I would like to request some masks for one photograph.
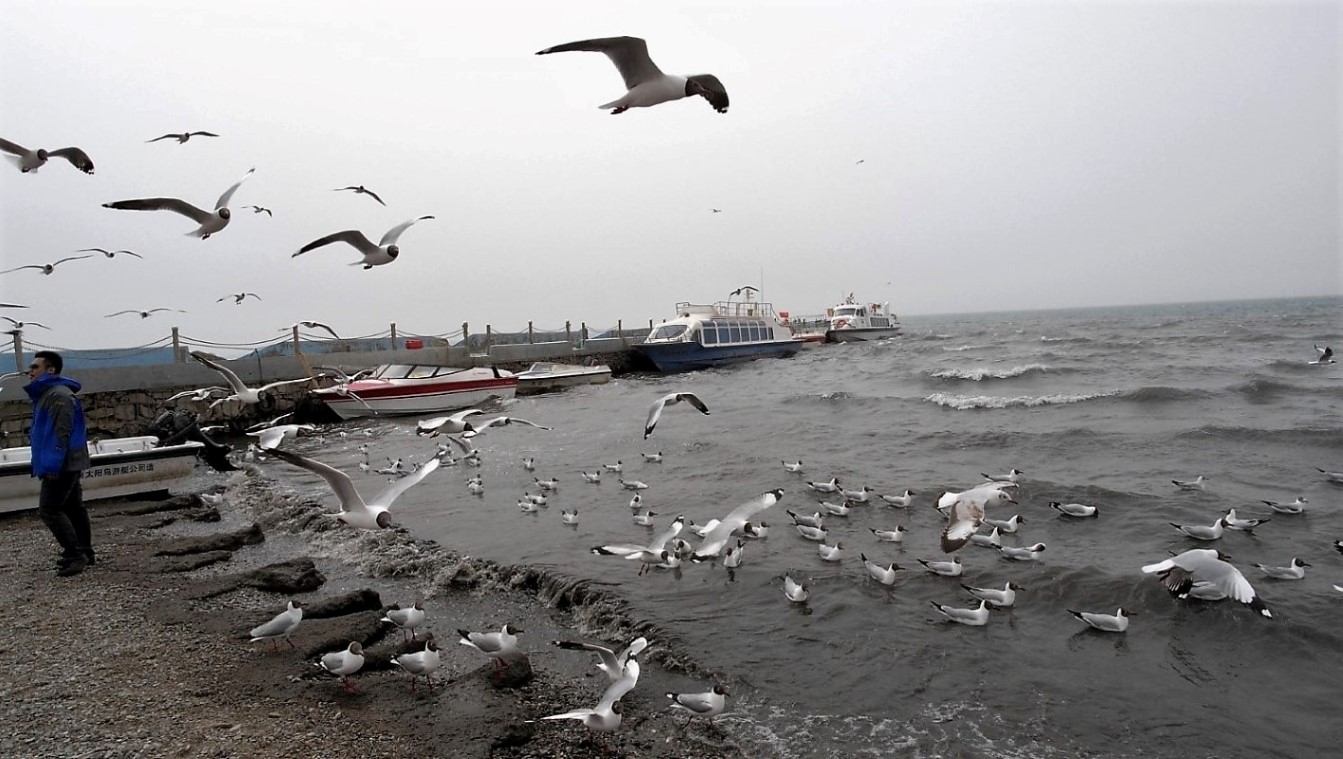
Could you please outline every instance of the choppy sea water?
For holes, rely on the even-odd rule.
[[[648,375],[506,403],[503,412],[555,428],[496,427],[478,438],[483,467],[445,467],[399,500],[393,514],[414,534],[465,554],[586,579],[625,600],[625,613],[653,623],[708,670],[721,673],[735,694],[725,723],[756,755],[784,757],[1296,757],[1333,755],[1343,737],[1343,632],[1343,557],[1330,544],[1343,536],[1343,485],[1329,483],[1315,468],[1343,471],[1343,364],[1311,366],[1312,344],[1343,346],[1343,300],[1333,298],[907,318],[904,337],[885,342],[817,347],[791,358],[668,377]],[[642,480],[659,530],[677,515],[702,523],[769,489],[784,487],[785,498],[762,516],[772,529],[765,540],[748,542],[740,569],[700,563],[638,577],[633,563],[587,552],[598,543],[646,542],[654,531],[631,523],[628,492],[608,472],[600,485],[585,484],[578,473],[623,460],[625,478]],[[1046,543],[1041,562],[1013,562],[976,545],[963,548],[964,577],[947,579],[922,572],[916,558],[939,559],[937,495],[1014,467],[1025,471],[1014,508],[1026,521],[1004,544]],[[1210,525],[1232,506],[1242,516],[1273,518],[1253,534],[1229,532],[1214,546],[1231,555],[1276,616],[1267,621],[1237,603],[1177,602],[1138,567],[1201,544],[1183,537],[1169,523]],[[814,512],[817,499],[802,482],[835,477],[848,487],[919,493],[910,509],[868,504],[825,522],[848,556],[832,565],[790,527],[785,510]],[[353,472],[363,490],[375,490],[381,477],[357,473],[355,444],[370,442],[375,457],[427,457],[434,445],[414,435],[412,418],[342,426],[372,434],[301,440],[293,448]],[[970,606],[960,582],[978,586],[1024,585],[1013,612],[995,612],[985,628],[944,622],[929,602]],[[703,417],[684,405],[668,409],[650,440],[640,439],[651,400],[678,389],[696,391],[713,412]],[[1127,634],[1088,631],[1066,609],[1112,613],[1119,606],[1136,613]],[[515,504],[536,476],[559,478],[561,491],[537,514],[523,514]],[[1267,580],[1250,564],[1286,565],[1294,555],[1314,565],[1301,582]],[[318,480],[278,462],[266,468],[282,485],[321,495]],[[860,555],[907,568],[889,589],[867,577]],[[786,572],[810,587],[811,601],[801,608],[784,600],[780,579]],[[1048,508],[1049,500],[1098,505],[1099,519],[1069,519]],[[1273,514],[1260,500],[1290,501],[1300,495],[1309,501],[1303,515]],[[903,546],[876,542],[869,528],[908,527]],[[1178,491],[1171,479],[1209,478],[1203,491]],[[463,482],[479,471],[486,481],[484,496],[469,495]],[[578,508],[579,525],[562,525],[560,510]],[[644,464],[638,452],[661,450],[664,463]],[[780,463],[801,459],[804,475],[786,473]],[[535,474],[519,463],[536,458]]]

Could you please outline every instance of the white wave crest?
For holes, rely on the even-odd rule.
[[[959,410],[974,409],[999,409],[1015,407],[1033,407],[1076,403],[1119,394],[1118,390],[1097,393],[1083,394],[1057,394],[1042,396],[1028,396],[1006,397],[979,395],[975,396],[938,393],[927,396],[924,401]]]
[[[1007,369],[996,369],[984,367],[965,369],[950,369],[934,372],[930,376],[934,378],[979,381],[986,379],[1005,379],[1019,376],[1032,372],[1038,372],[1042,373],[1050,371],[1050,367],[1044,364],[1034,363],[1030,364],[1014,366]]]

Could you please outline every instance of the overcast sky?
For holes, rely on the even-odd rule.
[[[3,313],[54,327],[25,330],[30,341],[73,348],[143,345],[178,325],[187,336],[229,344],[266,340],[297,319],[319,319],[350,335],[379,332],[394,320],[403,331],[432,334],[491,323],[499,331],[562,326],[566,319],[602,327],[669,317],[676,301],[713,302],[742,284],[763,285],[766,299],[795,314],[818,313],[849,291],[906,315],[1340,293],[1340,8],[1338,2],[914,2],[831,0],[764,2],[161,2],[5,0],[0,37],[0,137],[30,147],[82,146],[98,165],[91,177],[56,159],[33,176],[0,165],[0,230],[4,267],[54,261],[87,246],[133,249],[146,257],[76,260],[45,276],[32,269],[0,276],[2,300],[33,306]],[[727,115],[697,97],[613,116],[597,107],[625,92],[618,73],[600,53],[532,54],[573,39],[640,35],[664,72],[716,74],[732,97]],[[236,195],[231,226],[207,241],[183,236],[197,225],[175,213],[104,210],[102,202],[171,195],[207,208],[251,166],[257,171]],[[396,223],[421,214],[436,215],[405,233],[396,263],[364,271],[353,248],[339,244],[291,258],[302,244],[353,227],[376,239]],[[153,136],[187,130],[211,130],[221,137],[146,143]],[[103,318],[114,310],[184,308],[188,313]],[[389,206],[332,188],[353,184],[378,191]],[[242,290],[262,296],[239,307],[216,299]],[[273,208],[274,219],[241,208],[249,203]]]

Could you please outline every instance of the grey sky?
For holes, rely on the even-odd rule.
[[[601,327],[668,317],[676,301],[710,302],[762,277],[767,299],[795,314],[817,313],[848,291],[908,314],[1305,295],[1343,292],[1340,256],[1340,10],[1338,2],[1178,3],[792,2],[213,3],[7,0],[0,35],[0,137],[31,147],[82,146],[98,165],[91,178],[56,160],[32,177],[0,165],[0,239],[5,267],[53,261],[89,246],[131,248],[147,257],[77,260],[46,277],[32,270],[0,276],[0,298],[34,306],[11,315],[50,324],[29,338],[61,347],[134,346],[165,335],[174,323],[193,338],[240,343],[270,338],[296,319],[322,319],[348,335],[378,332],[393,320],[405,331],[442,334],[468,322],[507,331],[585,321]],[[726,116],[698,97],[613,116],[596,108],[625,91],[613,66],[598,53],[532,54],[552,44],[623,33],[643,37],[664,72],[716,74],[732,96]],[[252,166],[257,172],[236,195],[231,226],[207,241],[184,236],[195,224],[175,214],[101,209],[108,200],[165,195],[206,206]],[[352,247],[334,246],[291,258],[300,245],[334,231],[356,227],[375,239],[400,220],[435,214],[405,234],[399,261],[364,272]],[[191,313],[105,319],[103,314],[160,305]],[[161,133],[200,129],[222,136],[144,144]],[[245,289],[262,295],[240,307],[214,300]],[[332,190],[363,183],[389,203]],[[273,219],[240,208],[253,203],[273,208]]]

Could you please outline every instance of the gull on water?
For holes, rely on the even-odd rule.
[[[656,400],[649,408],[644,430],[644,439],[648,438],[652,433],[662,414],[665,407],[675,405],[682,402],[688,403],[705,415],[711,414],[708,408],[698,396],[690,392],[678,392],[665,395]]]
[[[726,696],[731,695],[729,690],[721,685],[715,684],[710,691],[702,693],[681,693],[667,692],[666,697],[670,699],[672,708],[686,711],[691,715],[685,725],[680,729],[685,729],[695,717],[706,717],[712,725],[713,719],[726,709]]]
[[[977,608],[960,608],[929,601],[938,611],[952,621],[969,626],[985,626],[989,618],[989,612],[986,601],[982,600]]]
[[[904,569],[896,564],[892,563],[884,567],[881,565],[871,561],[861,552],[860,557],[868,574],[874,579],[884,585],[890,586],[894,584],[896,579],[896,572]]]
[[[1260,519],[1241,519],[1237,517],[1235,508],[1231,508],[1226,515],[1222,519],[1227,529],[1249,532],[1264,523],[1272,520],[1268,518]]]
[[[331,516],[345,524],[361,529],[386,528],[391,526],[390,507],[401,494],[420,482],[440,466],[440,459],[432,458],[413,473],[395,480],[368,502],[359,494],[348,475],[332,467],[312,459],[280,449],[276,449],[271,452],[290,464],[306,469],[322,477],[340,500],[341,511]]]
[[[640,454],[646,463],[661,463],[663,460],[663,453],[661,451],[654,453],[649,453],[641,452]]]
[[[755,539],[763,539],[767,537],[769,529],[768,523],[762,521],[754,523],[748,521],[742,525],[742,533],[743,537]]]
[[[1302,497],[1297,497],[1292,503],[1282,503],[1265,500],[1261,502],[1267,505],[1275,512],[1286,514],[1300,514],[1304,512],[1304,506],[1308,503],[1306,498]]]
[[[578,509],[575,509],[571,511],[561,509],[561,519],[563,524],[570,525],[577,525],[578,521]]]
[[[786,598],[793,603],[805,603],[809,597],[809,593],[803,585],[795,581],[789,576],[785,575],[783,579],[784,583],[783,587]]]
[[[194,359],[219,373],[225,380],[233,393],[227,397],[212,402],[211,409],[228,400],[236,400],[246,404],[256,404],[261,402],[261,394],[279,387],[311,382],[311,378],[305,378],[283,381],[272,382],[255,389],[248,388],[235,372],[211,358],[197,351],[191,351],[190,355]]]
[[[535,466],[534,457],[524,457],[521,462],[524,469],[529,472],[535,472]],[[467,411],[474,411],[480,414],[479,410],[471,409]]]
[[[1016,592],[1024,589],[1012,582],[1007,582],[1002,589],[973,587],[963,583],[962,587],[977,599],[986,602],[991,606],[998,608],[1009,608],[1015,605]]]
[[[929,572],[943,576],[951,577],[960,576],[963,572],[963,566],[959,556],[952,558],[950,561],[917,559]]]
[[[302,603],[289,600],[286,611],[280,613],[267,622],[250,630],[251,642],[270,639],[274,647],[278,639],[284,639],[292,648],[296,648],[288,636],[297,628],[303,617]]]
[[[907,528],[898,525],[895,529],[889,530],[884,530],[876,528],[869,528],[875,537],[882,542],[886,542],[899,543],[903,541],[903,533],[908,532]]]
[[[649,486],[644,482],[637,480],[633,480],[627,481],[618,477],[618,481],[624,489],[634,491],[640,491],[648,488]]]
[[[441,657],[437,644],[432,638],[427,640],[423,651],[399,655],[392,659],[392,663],[412,675],[411,691],[414,691],[417,677],[421,675],[425,677],[429,692],[433,693],[433,683],[430,675],[441,666]]]
[[[1184,481],[1172,479],[1171,482],[1178,488],[1184,490],[1203,490],[1207,480],[1204,476],[1200,474],[1193,480]]]
[[[104,318],[110,318],[121,315],[130,314],[137,314],[143,319],[149,318],[153,313],[168,311],[166,312],[187,313],[185,310],[165,307],[157,307],[152,309],[142,310],[137,310],[131,309],[118,311],[111,314],[107,314]]]
[[[1022,561],[1033,561],[1038,560],[1039,554],[1046,550],[1046,545],[1043,543],[1037,543],[1031,546],[1024,547],[996,546],[1004,558]]]
[[[352,191],[356,194],[363,194],[367,195],[378,202],[385,207],[386,203],[381,198],[381,197],[372,191],[367,189],[362,185],[356,186],[348,186],[341,188],[336,188],[332,191]]]
[[[1324,475],[1327,480],[1338,483],[1343,483],[1343,471],[1330,471],[1323,468],[1316,467],[1317,471]]]
[[[389,264],[396,260],[400,253],[400,248],[397,241],[406,230],[419,221],[436,218],[431,215],[425,215],[398,224],[385,233],[378,244],[374,244],[359,230],[347,230],[324,236],[305,245],[290,257],[296,257],[312,250],[332,243],[341,242],[349,244],[362,254],[362,260],[354,262],[350,265],[362,265],[365,271],[375,266]]]
[[[792,520],[794,524],[820,528],[824,528],[824,521],[822,516],[819,511],[809,516],[804,514],[799,515],[790,510],[784,511]]]
[[[646,638],[641,636],[632,641],[629,645],[618,653],[613,649],[596,644],[570,641],[552,641],[552,645],[567,650],[584,650],[597,654],[598,658],[597,668],[605,674],[611,683],[617,682],[624,676],[627,663],[649,646]]]
[[[349,675],[353,674],[361,669],[365,661],[362,646],[358,641],[351,641],[346,649],[340,651],[324,654],[317,664],[324,670],[340,677],[343,688],[347,692],[358,692],[358,690],[349,679]]]
[[[738,506],[731,511],[711,530],[704,536],[703,541],[693,555],[694,559],[701,560],[718,556],[733,533],[737,531],[757,514],[769,508],[782,498],[784,492],[781,488],[766,492]]]
[[[650,510],[640,514],[634,514],[632,517],[632,521],[637,525],[649,527],[654,526],[654,517],[658,514]]]
[[[115,250],[110,250],[94,247],[96,248],[82,249],[75,252],[94,252],[101,253],[107,258],[113,258],[119,254],[129,255],[143,260],[143,256],[133,251],[127,249]]]
[[[554,478],[543,480],[538,478],[534,478],[534,481],[538,487],[543,492],[551,492],[558,491],[558,478]]]
[[[607,464],[603,463],[602,466],[603,470],[619,474],[623,472],[623,461],[619,460],[614,464]]]
[[[56,266],[65,262],[85,259],[94,257],[91,255],[83,255],[81,256],[72,256],[63,258],[51,263],[39,265],[27,265],[1,271],[0,274],[10,273],[20,271],[26,269],[35,269],[39,270],[45,275],[49,275],[53,273]]]
[[[818,501],[818,505],[830,515],[839,516],[848,516],[852,509],[848,506],[848,502],[837,504],[824,501]]]
[[[859,490],[849,490],[841,488],[840,493],[848,502],[857,503],[868,503],[871,495],[875,490],[871,486],[865,486]]]
[[[815,482],[809,481],[805,484],[814,491],[822,493],[836,493],[840,491],[841,487],[837,478],[832,478],[831,482]]]
[[[991,518],[987,516],[984,519],[984,524],[997,528],[1001,533],[1008,534],[1016,533],[1020,524],[1024,523],[1027,521],[1018,515],[1013,515],[1009,520],[1000,520]]]
[[[1133,614],[1120,607],[1114,615],[1077,611],[1069,609],[1068,612],[1094,629],[1105,632],[1125,632],[1129,625],[1129,615]]]
[[[733,569],[740,567],[743,559],[744,540],[739,539],[735,546],[729,548],[723,559],[723,567]]]
[[[230,222],[231,212],[228,206],[234,194],[239,188],[254,172],[253,168],[221,195],[216,202],[213,211],[206,211],[177,198],[149,198],[118,201],[102,204],[106,208],[125,210],[167,210],[186,216],[200,225],[197,229],[186,234],[198,237],[203,240],[224,229]]]
[[[984,473],[980,473],[984,478],[992,482],[1008,482],[1017,483],[1024,472],[1014,468],[1005,474],[991,475]]]
[[[645,40],[635,37],[623,36],[579,41],[549,47],[535,53],[541,55],[575,51],[599,52],[605,54],[618,70],[627,89],[625,95],[598,107],[602,109],[611,109],[612,115],[622,113],[630,108],[647,107],[670,101],[698,95],[704,97],[718,113],[727,113],[730,101],[723,85],[713,74],[701,74],[682,76],[664,74],[650,58]]]
[[[898,496],[879,495],[880,499],[887,504],[901,508],[906,508],[911,504],[916,493],[906,489],[903,494]]]
[[[416,601],[412,606],[403,609],[397,604],[390,605],[379,621],[391,624],[404,632],[409,632],[411,642],[416,639],[415,629],[425,623],[427,615],[422,602]]]
[[[794,525],[799,534],[803,537],[810,540],[821,542],[826,540],[828,536],[828,531],[823,527],[814,527],[804,524],[799,523]]]
[[[996,548],[1001,545],[1000,534],[998,528],[994,527],[990,533],[986,534],[975,533],[970,536],[970,542],[978,546],[990,548]]]
[[[1297,558],[1293,558],[1288,566],[1268,566],[1257,563],[1250,565],[1262,570],[1270,579],[1287,580],[1302,580],[1305,575],[1305,568],[1312,565]]]
[[[1317,345],[1313,345],[1317,353],[1317,358],[1313,361],[1307,363],[1315,365],[1334,364],[1332,347],[1327,346],[1323,348]]]
[[[1192,525],[1181,525],[1174,523],[1169,524],[1184,533],[1187,537],[1203,541],[1210,541],[1220,539],[1223,535],[1223,529],[1226,525],[1225,518],[1220,518],[1210,526]]]
[[[1143,566],[1141,571],[1146,574],[1156,574],[1170,593],[1177,598],[1187,598],[1195,581],[1204,581],[1234,600],[1248,605],[1266,618],[1272,618],[1272,614],[1240,571],[1226,560],[1231,558],[1214,549],[1191,549],[1164,561]]]
[[[175,139],[180,144],[185,144],[192,136],[199,136],[218,137],[218,134],[206,131],[189,131],[181,133],[169,133],[145,142],[151,143],[167,139]]]
[[[1072,517],[1098,517],[1099,513],[1099,509],[1095,506],[1076,503],[1062,503],[1055,501],[1050,501],[1049,506],[1064,515]]]
[[[629,501],[628,505],[633,511],[642,508],[643,499],[641,494],[637,493]]]
[[[818,554],[823,561],[832,562],[837,562],[841,561],[844,555],[842,542],[838,542],[832,546],[822,542],[818,546]]]
[[[89,156],[79,147],[67,147],[49,151],[42,148],[31,150],[4,139],[0,138],[0,151],[11,155],[22,173],[34,173],[54,157],[62,158],[81,171],[90,175],[94,173],[94,165]]]
[[[803,462],[799,460],[795,463],[789,463],[786,461],[781,462],[784,469],[791,473],[801,473],[803,470]]]

